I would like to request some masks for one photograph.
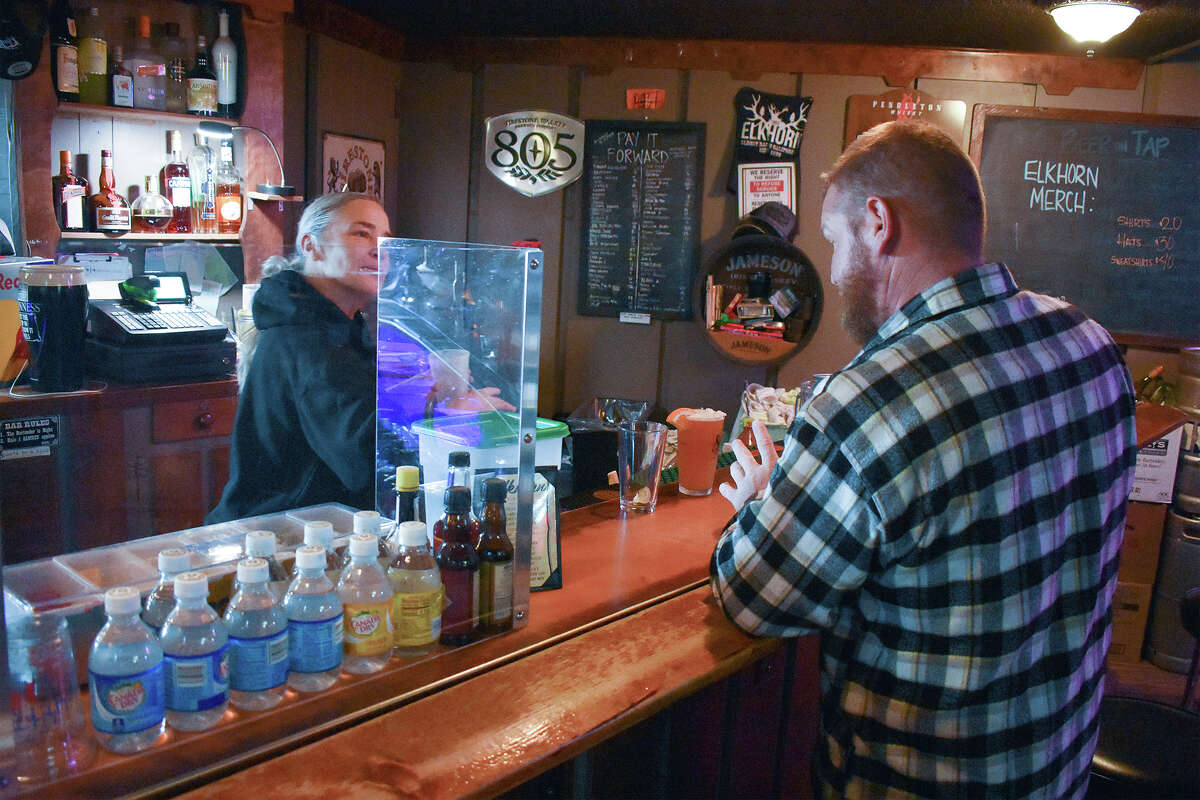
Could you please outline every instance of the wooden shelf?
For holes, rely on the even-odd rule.
[[[57,114],[76,114],[83,117],[94,118],[111,118],[134,122],[169,122],[198,125],[202,122],[215,122],[233,126],[240,124],[238,120],[219,117],[198,115],[143,109],[65,102],[58,102]]]
[[[132,240],[147,241],[198,241],[221,242],[240,242],[240,235],[235,233],[217,234],[140,233],[111,234],[96,232],[62,232],[60,238],[64,240],[97,240],[120,241]]]

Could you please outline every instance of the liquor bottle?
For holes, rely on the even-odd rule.
[[[141,614],[141,618],[157,635],[166,619],[175,606],[174,578],[190,570],[191,566],[191,557],[189,552],[181,548],[169,548],[158,552],[157,563],[160,576],[159,582],[146,598],[144,609]]]
[[[334,586],[325,574],[326,554],[321,546],[305,545],[296,550],[297,574],[284,597],[283,606],[288,619],[289,665],[288,685],[298,691],[315,692],[328,688],[336,681],[341,669],[343,654],[343,606]]]
[[[217,111],[217,78],[209,66],[209,59],[205,37],[197,36],[195,65],[187,76],[187,113],[205,116],[215,116]]]
[[[381,670],[390,658],[393,645],[393,629],[391,621],[393,590],[386,575],[378,563],[378,538],[368,533],[352,534],[348,548],[351,563],[342,572],[336,589],[343,605],[344,656],[343,669],[353,674],[369,674]]]
[[[95,638],[88,657],[89,688],[93,722],[100,745],[112,752],[126,754],[137,752],[153,745],[164,731],[165,696],[163,652],[156,636],[139,618],[140,598],[138,590],[132,587],[118,587],[104,592],[104,609],[108,619]]]
[[[209,590],[207,576],[200,572],[187,572],[175,577],[176,606],[164,623],[160,635],[164,658],[166,698],[166,719],[168,726],[181,731],[205,730],[217,724],[223,716],[228,703],[228,636],[223,622],[207,601]]]
[[[218,233],[238,233],[241,227],[242,215],[242,202],[241,179],[233,164],[232,143],[222,142],[220,149],[220,161],[216,177]]]
[[[217,233],[216,186],[216,160],[212,151],[205,143],[205,139],[198,131],[194,136],[194,147],[189,153],[187,161],[192,182],[193,232],[203,234]]]
[[[410,465],[397,466],[395,479],[396,493],[396,504],[394,521],[397,526],[405,522],[416,520],[419,479],[419,467]]]
[[[129,205],[123,196],[117,191],[111,150],[101,150],[101,167],[98,192],[90,197],[90,207],[94,229],[99,232],[112,233],[128,232],[131,228],[131,214]]]
[[[166,67],[164,58],[153,49],[150,37],[151,28],[149,15],[140,15],[138,19],[138,33],[133,50],[125,60],[125,66],[133,75],[134,95],[134,107],[165,111],[166,106],[165,97]]]
[[[442,542],[437,551],[437,560],[446,594],[446,605],[443,612],[441,643],[451,645],[461,645],[471,642],[478,613],[479,601],[479,559],[472,542],[472,520],[470,512],[470,491],[464,486],[452,486],[446,490],[445,499],[446,512],[441,522]]]
[[[59,153],[60,165],[60,173],[52,178],[52,192],[56,216],[60,229],[64,231],[86,231],[87,216],[84,209],[87,204],[88,182],[73,172],[71,151],[61,149]]]
[[[501,478],[489,478],[484,482],[485,504],[484,518],[476,550],[479,560],[479,607],[480,625],[486,632],[493,633],[511,629],[513,620],[512,614],[514,550],[508,538],[505,505],[508,493],[507,482]]]
[[[161,233],[165,231],[173,215],[173,208],[169,200],[158,192],[157,180],[155,176],[149,175],[144,177],[144,191],[131,203],[132,231],[136,233]]]
[[[238,72],[237,49],[229,34],[229,16],[227,11],[221,10],[218,15],[219,25],[219,35],[212,47],[212,65],[217,78],[217,110],[220,115],[226,117],[233,117],[237,99],[237,82]]]
[[[441,633],[444,591],[437,563],[429,548],[425,523],[408,520],[398,525],[396,553],[388,567],[388,577],[394,591],[392,616],[396,654],[409,656],[427,653],[438,640]]]
[[[165,98],[166,110],[171,112],[184,113],[187,109],[187,44],[180,36],[178,23],[169,22],[164,24],[164,36],[160,46],[166,66]]]
[[[89,8],[79,25],[78,60],[79,86],[79,102],[104,106],[108,98],[108,50],[105,38],[103,22],[98,9],[94,6]]]
[[[177,130],[167,130],[167,140],[168,162],[160,169],[159,182],[160,186],[173,207],[173,216],[166,229],[168,233],[192,233],[192,182],[188,168],[182,157],[182,139],[181,132]]]
[[[115,44],[111,50],[110,85],[109,103],[113,106],[133,108],[133,79],[131,73],[124,65],[124,58],[123,45]]]
[[[263,710],[277,705],[284,697],[289,658],[288,647],[288,621],[278,597],[269,585],[270,576],[268,562],[262,558],[250,557],[240,561],[237,566],[237,588],[223,618],[230,642],[230,702],[236,707],[247,710]]]
[[[52,80],[59,101],[77,102],[79,98],[79,75],[77,29],[73,13],[68,0],[54,0],[50,13],[50,35]]]

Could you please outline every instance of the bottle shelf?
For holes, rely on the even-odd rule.
[[[58,103],[57,109],[59,114],[74,114],[89,118],[109,118],[135,122],[166,122],[197,125],[203,122],[214,122],[232,125],[240,124],[239,120],[214,116],[204,116],[155,110],[87,104],[66,101]]]
[[[300,195],[292,195],[288,196],[271,194],[267,194],[255,191],[249,191],[245,193],[248,198],[255,201],[266,202],[304,203],[304,197]]]
[[[66,240],[106,240],[115,241],[119,240],[160,241],[192,241],[225,242],[240,242],[240,235],[235,233],[217,234],[137,233],[112,234],[97,232],[82,232],[62,231],[59,239]]]

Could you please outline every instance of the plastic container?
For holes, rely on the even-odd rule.
[[[388,577],[394,591],[392,618],[393,622],[395,650],[398,655],[415,656],[429,652],[440,637],[444,591],[437,563],[430,549],[424,522],[409,521],[401,524],[396,533],[397,551],[388,569]]]
[[[289,668],[288,685],[301,692],[315,692],[331,687],[340,674],[343,655],[343,606],[334,586],[325,574],[326,555],[322,547],[306,545],[297,550],[296,561],[298,572],[283,600],[283,607],[288,619],[289,653]]]
[[[237,569],[239,587],[223,617],[230,641],[230,702],[237,707],[248,710],[263,710],[277,705],[284,698],[288,668],[288,621],[278,598],[270,587],[268,563],[265,559],[254,557],[239,562]]]
[[[159,552],[157,557],[160,579],[158,584],[146,598],[141,618],[157,635],[175,606],[174,580],[178,575],[191,571],[191,554],[181,548],[169,548]]]
[[[176,730],[191,731],[205,730],[217,724],[225,713],[229,694],[228,639],[224,624],[207,602],[209,590],[206,576],[199,572],[187,572],[175,578],[176,605],[164,624],[159,638],[164,654],[167,724]]]
[[[93,725],[101,746],[113,752],[127,754],[146,749],[155,743],[164,730],[165,692],[163,651],[156,637],[137,615],[141,608],[139,591],[131,587],[117,587],[106,592],[104,601],[108,619],[91,646],[88,662]]]
[[[343,604],[344,624],[344,648],[343,669],[352,674],[369,674],[381,670],[390,658],[393,645],[393,632],[391,617],[393,590],[386,575],[378,562],[378,538],[368,533],[360,533],[352,535],[348,548],[351,562],[342,572],[337,588],[338,595]]]

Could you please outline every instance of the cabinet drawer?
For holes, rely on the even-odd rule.
[[[232,433],[236,411],[237,397],[225,397],[154,404],[152,416],[152,438],[155,443],[187,440],[219,436],[228,436]]]

